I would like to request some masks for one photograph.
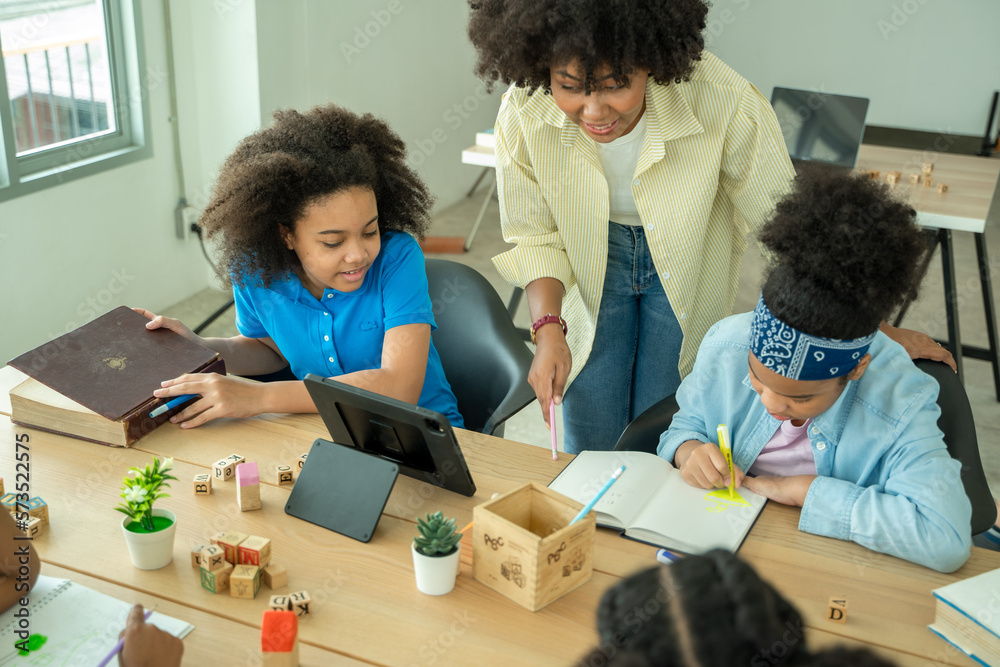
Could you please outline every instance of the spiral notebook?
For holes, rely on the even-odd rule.
[[[63,665],[96,665],[115,647],[132,604],[109,596],[68,580],[40,575],[29,596],[27,628],[20,627],[23,619],[16,616],[22,609],[19,604],[0,615],[0,665],[17,664],[24,659],[15,646],[25,638],[17,632],[24,631],[35,638],[28,643],[39,646],[30,652],[28,664]],[[148,622],[179,638],[183,638],[193,630],[194,626],[184,621],[154,612]]]

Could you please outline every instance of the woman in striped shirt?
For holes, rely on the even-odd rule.
[[[760,91],[704,49],[706,4],[699,0],[472,0],[468,33],[479,54],[476,73],[490,85],[499,79],[511,86],[503,98],[495,129],[498,189],[504,238],[516,247],[494,258],[497,269],[512,284],[526,289],[537,348],[529,379],[547,420],[549,402],[563,403],[565,450],[610,449],[631,419],[673,392],[692,366],[699,343],[711,325],[732,312],[747,232],[756,232],[770,215],[778,198],[788,191],[794,174],[775,115]],[[938,346],[914,335],[925,348]]]

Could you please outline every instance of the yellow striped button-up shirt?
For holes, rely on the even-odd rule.
[[[770,217],[777,199],[788,191],[794,172],[772,107],[756,88],[707,51],[688,81],[661,87],[649,77],[645,91],[647,131],[631,186],[653,261],[684,335],[679,364],[682,378],[691,370],[701,339],[714,323],[732,313],[747,231],[755,232]],[[495,266],[509,283],[522,287],[541,277],[557,278],[566,288],[561,312],[568,325],[567,339],[573,358],[570,381],[577,375],[591,353],[607,263],[609,191],[593,141],[557,107],[551,96],[512,86],[504,96],[495,128],[498,191],[504,240],[517,246],[493,258]]]

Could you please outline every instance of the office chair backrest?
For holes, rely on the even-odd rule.
[[[941,410],[938,425],[944,435],[945,443],[951,456],[961,463],[961,476],[963,485],[972,505],[971,534],[980,534],[990,528],[997,518],[996,507],[982,465],[971,406],[964,388],[956,373],[944,363],[923,359],[915,361],[916,366],[937,380],[940,390],[937,402]]]
[[[434,344],[441,358],[445,374],[458,401],[458,408],[465,421],[466,429],[501,436],[503,422],[533,400],[536,396],[526,380],[533,356],[516,330],[503,302],[486,278],[473,269],[460,263],[438,259],[427,259],[426,266],[431,300],[437,328],[432,335]]]
[[[939,382],[940,390],[937,402],[941,410],[938,425],[944,435],[945,443],[950,455],[961,463],[961,478],[972,507],[971,530],[974,535],[984,532],[992,526],[997,518],[996,507],[982,466],[972,411],[966,392],[956,373],[944,363],[923,359],[915,361],[915,365]],[[615,450],[635,450],[655,453],[661,433],[667,429],[678,408],[673,394],[645,411],[629,424],[618,440]]]

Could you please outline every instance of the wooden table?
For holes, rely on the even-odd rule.
[[[883,174],[889,171],[902,171],[902,181],[893,188],[918,212],[918,222],[926,228],[934,229],[934,243],[940,244],[944,282],[948,340],[943,342],[951,351],[958,365],[959,376],[963,379],[962,356],[991,361],[997,398],[1000,402],[1000,364],[991,280],[992,271],[985,243],[985,227],[991,216],[991,205],[1000,189],[1000,160],[976,156],[921,151],[880,146],[861,145],[856,165],[860,169],[877,169]],[[964,298],[956,292],[955,266],[952,242],[952,231],[972,232],[975,239],[988,338],[988,349],[961,344],[958,304]],[[933,187],[925,187],[908,183],[909,174],[920,173],[924,162],[933,162]],[[936,187],[940,182],[949,185],[948,193],[938,193]],[[905,313],[905,307],[896,320],[897,325]],[[929,262],[933,246],[927,256]]]
[[[0,420],[0,471],[12,472],[15,433],[28,433],[30,450],[31,492],[49,503],[51,526],[36,542],[47,575],[67,577],[130,602],[159,602],[161,611],[196,625],[186,640],[186,662],[218,661],[221,656],[251,656],[256,650],[260,618],[270,592],[265,587],[253,602],[202,590],[188,550],[226,528],[272,538],[274,561],[289,569],[289,586],[279,591],[309,590],[314,612],[301,621],[302,664],[457,665],[511,665],[548,665],[569,664],[597,640],[593,614],[602,593],[621,577],[654,563],[654,549],[599,529],[593,580],[534,615],[475,581],[464,566],[454,592],[441,598],[422,595],[415,588],[409,547],[418,515],[440,509],[463,525],[471,519],[473,506],[528,480],[547,482],[570,460],[567,454],[554,463],[545,449],[465,431],[457,432],[478,488],[475,498],[467,498],[400,476],[372,541],[365,545],[282,513],[289,489],[275,486],[268,471],[279,463],[290,463],[326,432],[317,415],[266,415],[246,420],[219,420],[188,432],[168,423],[129,449],[115,449],[14,426]],[[817,647],[839,642],[869,646],[901,665],[974,665],[925,628],[933,619],[932,589],[1000,566],[1000,554],[977,549],[961,571],[948,576],[842,541],[808,535],[797,530],[798,510],[769,503],[739,552],[803,612],[808,642]],[[174,563],[158,571],[141,571],[131,566],[120,530],[121,515],[112,510],[127,467],[147,464],[150,454],[175,457],[178,478],[171,498],[160,502],[179,516]],[[194,497],[189,480],[234,451],[260,463],[263,510],[243,513],[236,509],[234,483],[218,483],[210,497]],[[824,619],[828,599],[835,595],[850,599],[849,623],[840,626]],[[0,385],[14,376],[0,374]]]

